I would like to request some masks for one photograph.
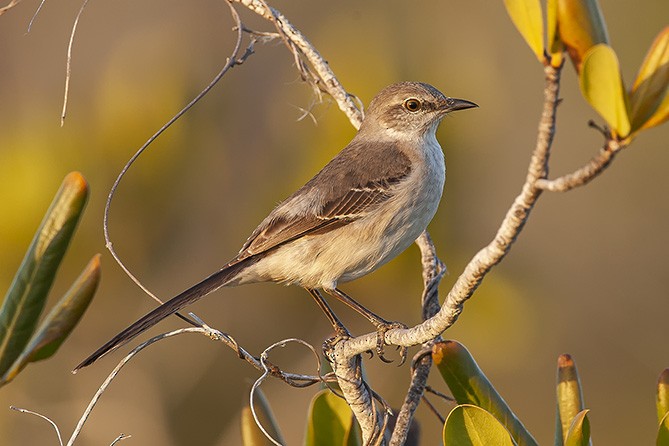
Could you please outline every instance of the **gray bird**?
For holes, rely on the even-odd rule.
[[[431,85],[415,82],[402,82],[385,87],[371,102],[359,130],[351,142],[306,184],[278,205],[256,228],[236,256],[221,269],[155,309],[121,332],[77,366],[74,371],[91,364],[102,356],[114,350],[173,313],[222,287],[259,282],[274,282],[298,285],[309,291],[331,322],[338,336],[349,336],[347,331],[332,312],[318,290],[322,290],[347,304],[371,321],[379,333],[378,353],[382,359],[383,333],[390,328],[402,326],[380,318],[338,289],[338,283],[347,282],[368,274],[395,257],[411,245],[426,228],[438,208],[445,181],[444,155],[435,134],[440,121],[450,112],[478,106],[469,101],[447,97]]]

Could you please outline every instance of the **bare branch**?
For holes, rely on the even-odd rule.
[[[351,95],[347,93],[325,60],[303,34],[292,25],[285,16],[275,9],[269,6],[262,0],[230,0],[241,4],[250,10],[273,23],[289,49],[294,55],[298,68],[306,68],[301,61],[303,57],[307,60],[313,69],[307,76],[315,78],[316,86],[330,95],[349,119],[354,127],[358,129],[362,121],[363,114],[361,109],[357,107]]]
[[[549,155],[555,128],[555,120],[559,89],[560,68],[548,66],[545,69],[546,83],[544,91],[544,107],[540,121],[537,142],[531,158],[525,183],[507,213],[493,240],[473,257],[448,294],[444,304],[438,314],[415,327],[407,329],[393,329],[385,333],[385,340],[388,345],[410,346],[425,342],[436,337],[456,322],[461,312],[464,304],[470,297],[493,266],[500,262],[509,251],[516,238],[524,226],[535,203],[542,191],[536,185],[536,181],[546,177]],[[345,357],[361,353],[375,347],[376,333],[370,333],[338,343],[336,347],[345,350],[341,354]]]
[[[412,359],[412,373],[411,382],[398,416],[389,444],[398,446],[405,443],[415,411],[423,398],[426,385],[432,365],[431,353],[434,342],[441,340],[441,336],[437,336],[437,338],[424,343],[422,350]],[[423,320],[427,320],[438,313],[440,306],[438,298],[438,286],[443,276],[447,271],[445,266],[437,256],[435,246],[426,230],[415,242],[421,250],[421,260],[423,268],[423,275],[424,287],[422,298]]]
[[[25,413],[33,415],[38,417],[50,423],[56,432],[59,443],[60,446],[64,446],[63,445],[61,434],[59,429],[56,423],[52,420],[46,416],[36,412],[27,409],[19,408],[15,406],[10,406],[10,409],[17,411],[21,413]]]
[[[10,2],[6,5],[4,7],[0,7],[0,15],[4,14],[6,12],[10,9],[17,5],[22,0],[10,0]]]
[[[231,68],[244,62],[253,52],[254,39],[251,41],[245,51],[241,54],[242,43],[245,29],[237,12],[232,5],[228,3],[231,13],[236,24],[237,38],[233,49],[225,64],[219,72],[205,88],[182,109],[177,113],[141,146],[123,167],[114,182],[107,197],[103,217],[103,232],[105,240],[105,245],[116,262],[132,281],[149,296],[160,304],[164,303],[146,287],[140,281],[123,262],[114,249],[109,232],[109,217],[113,198],[120,183],[129,169],[151,144],[156,139],[175,122],[205,96]],[[178,317],[193,325],[198,325],[177,312]]]
[[[66,116],[69,93],[69,89],[71,76],[71,71],[72,51],[74,39],[79,21],[89,0],[84,0],[77,14],[72,28],[68,45],[66,64],[66,73],[63,104],[61,115],[61,127],[63,127]],[[41,9],[43,3],[39,4]],[[32,27],[32,19],[30,25]]]
[[[272,437],[262,424],[255,410],[254,395],[266,378],[272,374],[267,362],[268,354],[274,349],[278,347],[283,347],[290,342],[296,342],[309,348],[316,358],[318,374],[320,378],[321,366],[322,366],[319,354],[318,354],[313,346],[300,339],[290,338],[274,343],[263,351],[260,357],[260,361],[264,371],[262,375],[254,382],[249,395],[249,406],[255,422],[258,427],[268,440],[277,446],[281,446],[281,443]]]
[[[608,167],[615,157],[625,146],[616,140],[609,138],[603,147],[596,156],[591,159],[587,164],[574,172],[552,180],[544,179],[537,180],[536,185],[540,189],[553,192],[565,192],[579,186],[582,186],[588,183],[604,171]]]

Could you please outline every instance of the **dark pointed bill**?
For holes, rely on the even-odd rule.
[[[478,107],[478,105],[470,101],[462,99],[452,98],[446,98],[444,106],[444,111],[447,112],[455,111]]]

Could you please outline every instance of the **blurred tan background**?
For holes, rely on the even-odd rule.
[[[83,322],[52,360],[31,365],[0,393],[0,443],[10,445],[57,444],[52,429],[39,419],[9,411],[10,403],[52,416],[68,438],[92,394],[123,354],[117,353],[73,377],[69,372],[84,356],[154,306],[115,265],[103,245],[102,210],[109,188],[124,163],[145,140],[210,81],[228,55],[234,41],[228,9],[223,1],[137,1],[91,2],[82,16],[74,46],[69,114],[63,129],[59,124],[69,32],[81,2],[47,2],[27,35],[27,26],[38,2],[25,0],[0,19],[0,289],[6,289],[63,175],[79,169],[91,184],[89,205],[51,296],[57,299],[94,253],[103,252],[103,282]],[[541,444],[553,444],[555,367],[559,353],[572,353],[581,373],[596,445],[653,444],[655,432],[654,388],[658,374],[669,365],[669,198],[669,125],[644,132],[593,184],[566,194],[544,194],[510,255],[486,279],[454,328],[444,335],[466,344],[490,379]],[[300,83],[287,49],[278,43],[256,46],[256,53],[242,66],[234,68],[201,103],[161,137],[131,170],[115,198],[109,225],[115,248],[139,278],[161,297],[167,298],[217,269],[235,254],[249,233],[273,206],[309,178],[351,138],[354,131],[332,101],[312,107],[317,123],[298,117],[314,101],[309,89]],[[380,88],[399,80],[419,80],[432,83],[447,94],[477,102],[481,108],[447,118],[438,134],[446,153],[448,176],[443,203],[430,228],[440,254],[450,269],[441,286],[443,296],[472,255],[489,241],[523,181],[542,105],[543,71],[508,19],[501,1],[272,1],[315,44],[348,90],[367,103]],[[109,444],[119,433],[133,434],[132,445],[239,445],[239,410],[257,373],[228,350],[200,336],[184,336],[160,343],[144,353],[115,380],[84,429],[79,444]],[[223,290],[190,309],[256,354],[276,340],[297,336],[317,346],[331,333],[326,321],[305,291],[269,284]],[[386,318],[413,324],[419,321],[420,271],[417,248],[412,247],[399,259],[344,289]],[[631,2],[600,0],[626,82],[630,85],[649,45],[669,17],[669,2],[658,0]],[[596,115],[581,98],[572,66],[564,70],[558,128],[551,165],[552,176],[575,170],[597,151],[603,138],[585,124]],[[308,401],[317,388],[298,390],[272,380],[264,386],[290,444],[301,444]],[[366,361],[371,385],[398,408],[408,382],[409,370],[375,360]],[[294,345],[273,355],[271,360],[289,371],[313,373],[312,353]],[[425,445],[437,443],[441,426],[423,406],[418,410]],[[339,314],[356,334],[371,331],[366,321],[337,305]],[[173,317],[152,330],[154,334],[183,325]],[[253,28],[271,29],[246,12],[243,21]],[[430,383],[445,391],[435,372]],[[436,402],[445,415],[449,406]]]

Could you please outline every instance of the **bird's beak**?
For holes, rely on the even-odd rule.
[[[446,98],[445,102],[442,109],[444,113],[447,113],[453,111],[461,110],[478,107],[478,105],[470,101],[462,99],[450,98]]]

